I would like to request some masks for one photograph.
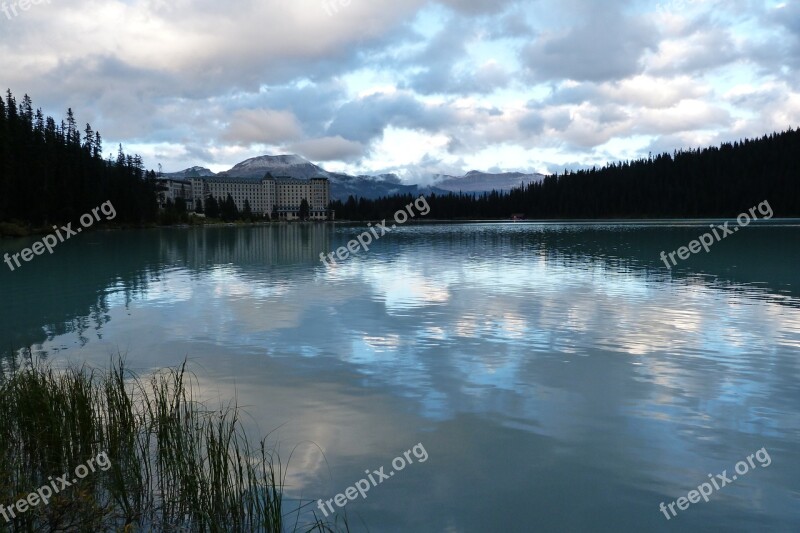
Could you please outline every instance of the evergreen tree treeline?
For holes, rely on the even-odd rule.
[[[506,219],[517,213],[535,219],[678,218],[734,217],[767,200],[778,218],[800,217],[800,129],[709,148],[680,151],[628,162],[610,164],[602,168],[569,172],[505,192],[466,194],[428,195],[427,200],[431,208],[430,219]],[[411,196],[399,196],[370,200],[350,196],[346,202],[336,201],[331,204],[337,219],[362,220],[382,219],[412,201]]]
[[[120,145],[116,160],[103,160],[102,137],[87,123],[82,135],[71,108],[67,113],[66,121],[57,122],[51,117],[44,117],[40,108],[34,111],[32,101],[27,94],[19,105],[9,90],[4,100],[0,95],[0,222],[13,220],[37,226],[75,221],[83,214],[107,201],[111,201],[117,213],[113,222],[139,224],[156,220],[157,214],[155,172],[145,172],[140,156],[125,155]]]
[[[765,200],[769,201],[777,217],[799,217],[800,211],[800,129],[703,149],[678,151],[627,162],[609,164],[604,167],[568,172],[503,193],[427,195],[433,219],[507,219],[513,214],[525,214],[528,218],[547,219],[661,218],[734,217]],[[73,221],[109,200],[117,211],[116,223],[140,224],[159,220],[156,176],[153,171],[146,172],[139,156],[126,155],[120,146],[116,159],[103,160],[102,137],[87,124],[81,133],[71,108],[60,123],[34,109],[30,98],[26,94],[20,104],[9,90],[4,98],[0,95],[0,221],[18,221],[37,226]],[[335,201],[330,204],[338,219],[361,220],[383,218],[414,200],[411,195],[368,200],[351,196],[346,202]],[[253,216],[248,204],[240,214],[231,198],[209,199],[204,207],[207,216],[227,220]],[[184,206],[176,206],[176,216],[185,216]]]

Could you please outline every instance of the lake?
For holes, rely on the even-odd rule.
[[[245,422],[254,441],[269,433],[286,467],[287,497],[322,505],[366,477],[406,453],[404,468],[381,480],[329,517],[347,515],[355,531],[389,532],[666,531],[798,531],[800,502],[800,221],[774,221],[749,227],[668,270],[658,255],[683,247],[706,231],[710,221],[635,223],[512,223],[408,225],[384,236],[367,251],[327,268],[318,258],[361,234],[365,225],[290,225],[94,232],[75,237],[13,272],[0,264],[0,352],[5,358],[27,346],[40,357],[104,367],[119,352],[139,374],[188,359],[206,400],[215,406],[235,401],[248,413]],[[708,500],[677,507],[675,502],[712,479],[718,486]],[[0,253],[17,252],[33,240],[0,241]],[[662,501],[677,512],[661,511]]]

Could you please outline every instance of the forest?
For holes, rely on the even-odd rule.
[[[0,97],[0,222],[16,222],[27,226],[42,227],[72,221],[104,202],[111,201],[117,211],[116,224],[142,224],[156,221],[158,213],[156,198],[156,176],[154,172],[146,172],[140,156],[125,155],[120,145],[116,159],[103,159],[102,136],[87,123],[82,132],[70,108],[65,119],[57,123],[51,116],[44,117],[41,109],[34,110],[31,98],[26,94],[19,104],[9,90],[4,98]]]
[[[779,218],[800,217],[800,128],[702,149],[674,151],[627,162],[611,163],[603,167],[569,171],[506,192],[427,194],[432,218],[441,220],[508,219],[518,214],[529,219],[601,219],[733,217],[767,199]],[[38,228],[70,221],[108,200],[117,208],[116,224],[131,225],[186,222],[185,208],[160,212],[157,203],[157,173],[146,170],[139,155],[126,155],[120,145],[116,158],[103,159],[102,137],[88,123],[81,132],[71,109],[60,123],[35,108],[27,94],[19,104],[9,90],[4,99],[0,96],[0,220]],[[373,200],[351,196],[346,201],[336,200],[329,205],[338,220],[367,220],[382,219],[415,199],[407,194]],[[232,199],[212,199],[206,207],[208,216],[225,220],[251,219],[249,208],[243,214],[235,210]]]
[[[767,199],[772,205],[778,218],[799,217],[800,210],[800,129],[702,149],[677,151],[628,162],[612,163],[604,167],[565,172],[508,192],[469,194],[426,195],[431,208],[430,219],[507,219],[521,214],[530,219],[629,219],[733,217]],[[361,220],[382,218],[407,204],[412,197],[406,195],[371,200],[353,197],[332,203],[337,219]]]

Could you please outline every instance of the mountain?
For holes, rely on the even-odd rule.
[[[194,177],[209,177],[217,175],[212,171],[203,167],[195,166],[181,171],[169,173],[164,173],[161,175],[165,178],[180,179],[186,179]]]
[[[249,178],[263,178],[268,171],[275,177],[289,177],[301,179],[308,179],[314,177],[329,177],[330,173],[297,155],[286,155],[270,156],[266,155],[248,159],[236,165],[229,170],[219,174],[219,176]]]
[[[431,186],[423,187],[412,184],[404,184],[396,174],[366,175],[351,175],[343,173],[329,172],[298,155],[265,155],[248,159],[237,164],[229,170],[216,174],[217,176],[262,179],[268,172],[275,177],[288,177],[300,179],[308,179],[314,177],[326,177],[331,181],[331,199],[346,201],[350,195],[370,199],[400,194],[446,194],[450,192],[481,193],[496,190],[507,191],[521,183],[540,182],[544,176],[537,174],[511,173],[495,174],[473,171],[461,177],[442,175],[436,177],[440,180]],[[179,172],[164,174],[165,177],[182,178],[206,176],[215,176],[210,170],[200,167],[194,167]]]
[[[372,199],[399,194],[408,194],[415,195],[419,193],[418,185],[404,185],[396,175],[390,174],[375,176],[361,175],[355,176],[339,173],[332,173],[328,175],[331,182],[331,196],[333,200],[340,199],[345,202],[351,196]]]
[[[459,177],[441,175],[441,181],[434,182],[436,187],[443,190],[453,192],[475,193],[488,192],[493,190],[502,191],[508,191],[523,184],[527,185],[532,182],[537,183],[541,182],[545,176],[541,174],[528,174],[517,172],[512,172],[496,174],[488,173],[477,171],[472,171],[463,176]]]
[[[346,200],[350,195],[369,198],[371,199],[396,194],[415,194],[417,190],[417,185],[404,185],[396,175],[364,176],[354,176],[342,173],[329,172],[324,169],[297,155],[284,155],[272,156],[266,155],[248,159],[236,165],[229,170],[219,174],[220,176],[249,178],[260,179],[268,172],[276,177],[288,177],[300,179],[308,179],[314,177],[325,177],[330,180],[332,199],[339,199]]]

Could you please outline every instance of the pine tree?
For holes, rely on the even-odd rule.
[[[66,131],[65,135],[67,144],[80,145],[80,136],[78,132],[76,120],[73,112],[70,107],[67,112],[67,116]]]
[[[102,140],[101,136],[99,132],[95,132],[95,140],[93,146],[93,157],[97,159],[102,159]]]
[[[207,217],[212,218],[219,218],[220,214],[219,202],[211,195],[206,201],[205,210]]]
[[[248,199],[245,199],[241,215],[242,219],[249,222],[252,221],[253,215],[251,207]]]
[[[45,117],[40,108],[34,114],[32,100],[27,95],[18,107],[12,93],[7,90],[6,99],[0,106],[0,222],[14,220],[37,226],[48,226],[53,222],[65,223],[107,201],[111,201],[117,212],[116,222],[138,223],[155,220],[157,208],[154,184],[140,179],[135,168],[116,168],[102,160],[100,138],[88,123],[83,143],[71,108],[65,121],[60,121],[61,128],[53,117]],[[130,157],[123,153],[122,157],[126,160]],[[142,161],[134,156],[131,161]]]
[[[87,123],[84,133],[84,142],[83,147],[90,156],[94,154],[94,142],[95,140],[94,133],[89,123]]]
[[[32,101],[28,94],[25,94],[22,102],[20,105],[20,116],[24,121],[25,125],[29,128],[33,126],[33,110]]]
[[[228,194],[226,199],[220,203],[220,215],[223,221],[227,222],[231,222],[239,218],[239,213],[234,200],[230,194]]]
[[[38,108],[35,115],[35,121],[34,130],[36,134],[37,140],[42,141],[44,140],[45,119],[43,114],[41,108]]]
[[[304,198],[301,202],[298,215],[300,219],[304,221],[309,218],[310,208],[308,201]]]

